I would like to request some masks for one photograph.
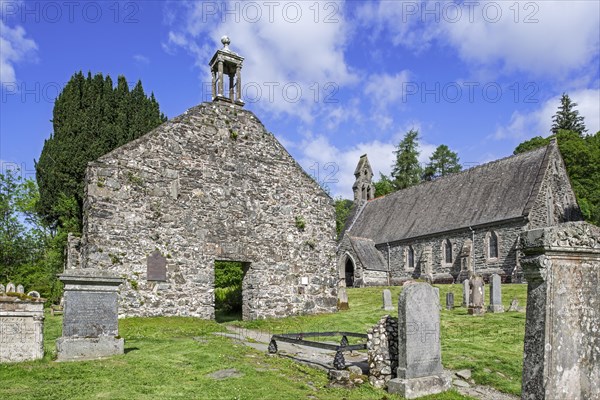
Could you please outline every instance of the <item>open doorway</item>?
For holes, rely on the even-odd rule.
[[[249,267],[249,263],[233,261],[228,261],[216,260],[214,264],[214,285],[215,307],[215,320],[220,323],[238,320],[242,320],[244,304],[244,295],[243,286],[244,278]]]
[[[345,281],[346,287],[353,287],[354,285],[354,264],[350,257],[347,257],[345,265]]]

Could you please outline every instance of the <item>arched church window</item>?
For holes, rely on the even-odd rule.
[[[414,250],[412,246],[409,246],[407,250],[407,268],[411,270],[415,269],[414,268]]]
[[[489,234],[488,245],[488,254],[489,258],[498,258],[498,238],[497,234],[493,231],[492,230]]]
[[[444,252],[444,260],[446,264],[451,264],[453,261],[453,252],[452,245],[449,239],[446,239],[443,244]]]

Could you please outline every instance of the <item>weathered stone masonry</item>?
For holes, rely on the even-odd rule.
[[[243,283],[244,318],[249,319],[334,311],[336,306],[335,239],[335,213],[331,199],[301,168],[274,137],[251,112],[219,102],[202,104],[171,120],[144,136],[102,157],[88,166],[81,259],[82,267],[112,270],[127,280],[120,293],[120,315],[186,315],[207,318],[214,318],[214,260],[242,261],[247,269]],[[167,261],[167,281],[147,281],[147,257],[157,249]]]

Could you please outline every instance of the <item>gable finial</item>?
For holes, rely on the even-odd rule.
[[[226,51],[230,51],[229,46],[229,45],[231,42],[230,38],[226,35],[225,35],[221,37],[221,42],[223,45],[224,46],[222,50]]]

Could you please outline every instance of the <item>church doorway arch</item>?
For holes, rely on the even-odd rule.
[[[354,285],[354,279],[355,267],[353,261],[350,257],[346,257],[345,268],[345,283],[346,287],[353,287]]]

